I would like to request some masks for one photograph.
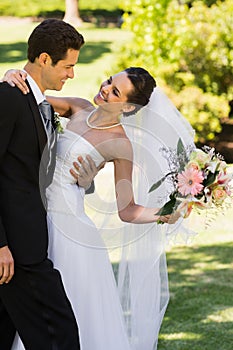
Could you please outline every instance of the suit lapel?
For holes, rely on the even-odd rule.
[[[54,130],[56,131],[55,115],[55,112],[52,106],[51,104],[51,107],[52,115],[51,119]]]
[[[52,150],[49,146],[47,136],[41,116],[38,107],[36,100],[30,88],[29,84],[28,84],[30,91],[26,96],[31,109],[37,132],[41,157],[41,166],[40,171],[42,171],[40,174],[40,179],[41,185],[45,188],[51,183],[56,162],[56,143],[57,135],[56,130],[53,135],[54,139]],[[52,122],[55,130],[54,110],[51,105],[52,113]]]
[[[30,90],[30,93],[27,94],[26,97],[30,106],[35,124],[37,132],[39,145],[41,155],[42,155],[44,148],[47,142],[47,137],[41,117],[37,104],[37,103],[33,94]],[[30,85],[29,88],[30,89]]]

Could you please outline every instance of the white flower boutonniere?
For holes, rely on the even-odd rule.
[[[59,114],[60,113],[54,112],[54,122],[56,130],[59,133],[64,133],[64,129],[61,122],[61,118]]]

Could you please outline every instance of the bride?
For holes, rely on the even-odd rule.
[[[182,132],[183,141],[187,144],[192,140],[191,132],[181,117],[170,103],[157,88],[153,78],[145,69],[131,67],[111,77],[101,84],[99,92],[94,98],[97,109],[89,101],[79,98],[46,97],[60,115],[70,118],[63,132],[58,137],[56,166],[53,181],[47,190],[49,241],[49,255],[55,266],[60,270],[65,288],[78,322],[82,350],[155,350],[157,346],[159,328],[168,302],[168,289],[166,265],[164,250],[164,229],[155,223],[159,220],[171,224],[177,221],[179,214],[160,217],[156,215],[162,202],[166,200],[167,191],[164,187],[156,198],[148,194],[148,189],[154,180],[159,177],[164,170],[162,156],[158,160],[155,155],[159,156],[158,148],[165,143],[175,142]],[[118,216],[124,224],[116,217],[114,204],[102,199],[95,192],[93,200],[88,198],[89,211],[86,215],[84,201],[84,190],[76,184],[69,171],[78,153],[84,158],[89,154],[98,166],[105,162],[111,162],[114,167],[115,192]],[[119,259],[118,268],[113,272],[108,253],[117,250]],[[153,108],[152,113],[144,107],[140,116],[142,123],[133,115],[150,102],[157,110],[156,115]],[[25,349],[17,335],[12,350]],[[159,112],[161,100],[166,103],[161,108],[169,110],[160,118]],[[176,123],[168,120],[176,114]],[[79,176],[86,176],[81,168]],[[135,203],[134,195],[140,204]],[[152,133],[156,130],[157,136]]]

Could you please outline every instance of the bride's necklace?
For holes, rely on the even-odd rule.
[[[87,126],[93,129],[104,130],[104,129],[108,129],[121,125],[121,123],[117,123],[107,126],[96,126],[91,124],[89,120],[90,120],[91,116],[94,114],[95,110],[94,110],[87,116],[86,121]]]

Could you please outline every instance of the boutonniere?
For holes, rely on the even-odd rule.
[[[61,122],[61,118],[59,114],[60,113],[54,112],[54,120],[55,128],[58,134],[59,133],[64,133],[64,129]]]

